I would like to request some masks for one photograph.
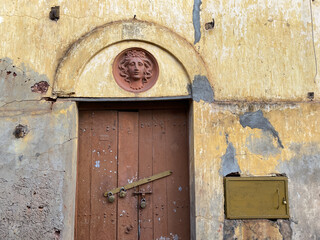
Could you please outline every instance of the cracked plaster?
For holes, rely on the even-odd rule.
[[[0,142],[1,140],[0,151],[1,158],[0,165],[0,191],[1,195],[0,200],[1,207],[0,212],[0,239],[39,239],[39,235],[46,239],[58,239],[63,236],[71,235],[72,230],[64,227],[73,222],[74,194],[74,186],[68,185],[74,176],[69,176],[75,166],[71,164],[74,158],[77,140],[76,131],[76,108],[74,103],[68,102],[59,102],[53,103],[41,100],[31,100],[25,101],[21,100],[17,102],[13,101],[0,108]],[[16,139],[12,132],[19,123],[28,127],[28,134],[21,138]]]

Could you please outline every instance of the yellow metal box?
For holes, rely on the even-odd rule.
[[[224,177],[225,195],[225,206],[226,218],[231,219],[249,219],[264,218],[268,219],[289,218],[288,195],[288,181],[286,177]]]

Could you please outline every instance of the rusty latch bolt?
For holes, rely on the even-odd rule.
[[[112,194],[116,194],[122,191],[125,191],[141,185],[146,184],[153,181],[166,177],[172,174],[172,171],[166,171],[161,173],[160,173],[147,178],[141,179],[135,182],[130,183],[122,187],[119,187],[106,192],[104,194],[105,197],[109,197],[110,193]]]

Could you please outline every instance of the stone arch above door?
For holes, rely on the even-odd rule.
[[[109,98],[118,97],[159,97],[186,96],[190,95],[190,86],[193,80],[197,76],[205,76],[210,79],[207,74],[206,67],[202,59],[191,44],[183,38],[170,30],[166,28],[153,23],[144,22],[136,20],[109,23],[96,28],[82,37],[70,47],[57,67],[53,89],[56,96],[89,97]],[[145,49],[155,57],[159,66],[159,75],[158,80],[154,86],[147,91],[139,93],[134,93],[126,91],[119,87],[115,81],[112,72],[112,65],[115,58],[121,51],[135,47]]]

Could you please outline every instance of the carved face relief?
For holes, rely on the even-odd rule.
[[[147,51],[143,49],[139,48],[131,48],[125,50],[118,55],[115,59],[113,66],[113,74],[116,81],[119,86],[125,90],[132,92],[143,92],[148,90],[154,85],[157,80],[159,71],[158,65],[153,55]]]
[[[128,71],[129,79],[132,81],[142,81],[145,75],[145,68],[143,60],[137,57],[134,57],[130,59],[128,63]]]

